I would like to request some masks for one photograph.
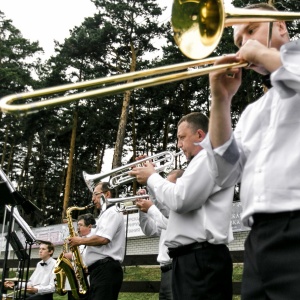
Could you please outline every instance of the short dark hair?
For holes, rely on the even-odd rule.
[[[55,250],[54,244],[52,242],[40,240],[38,242],[39,244],[43,244],[47,245],[49,253],[51,251],[53,251],[51,255],[52,256]]]
[[[95,187],[100,185],[102,189],[103,192],[108,192],[108,191],[110,192],[112,197],[114,197],[115,193],[115,190],[110,187],[110,183],[108,182],[101,182],[101,181],[97,183]]]
[[[203,114],[199,112],[193,112],[184,116],[179,120],[178,125],[178,127],[181,123],[185,122],[189,123],[190,127],[192,127],[195,131],[199,129],[203,130],[206,134],[208,131],[209,119]]]
[[[273,11],[277,11],[277,10],[274,6],[267,3],[258,3],[254,4],[250,4],[244,7],[246,9],[257,9]]]
[[[83,220],[85,225],[87,226],[91,225],[95,225],[96,223],[94,216],[90,213],[86,213],[88,214],[83,214],[78,216],[77,221]]]

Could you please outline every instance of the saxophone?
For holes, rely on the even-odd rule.
[[[73,254],[74,260],[74,266],[64,255],[67,248],[67,242],[68,238],[66,238],[63,247],[63,251],[57,259],[56,264],[54,269],[54,273],[56,276],[56,292],[60,295],[64,295],[68,292],[65,289],[65,282],[67,277],[71,288],[72,295],[76,299],[82,299],[86,297],[88,293],[89,285],[87,278],[87,268],[83,262],[80,252],[77,246],[72,247],[71,250]],[[76,207],[78,206],[69,207],[66,212],[68,223],[69,233],[69,237],[77,236],[77,234],[73,227],[72,216],[71,214],[73,210],[84,210],[89,208],[95,205],[92,203],[84,207]]]

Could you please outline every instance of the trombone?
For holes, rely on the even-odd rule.
[[[176,71],[185,70],[189,68],[201,66],[214,63],[217,58],[208,58],[208,59],[192,61],[178,64],[139,71],[101,78],[75,83],[68,84],[26,92],[5,96],[0,99],[0,110],[3,112],[21,116],[36,112],[44,108],[49,108],[69,103],[77,100],[81,100],[98,96],[100,97],[110,95],[112,95],[131,90],[155,86],[200,76],[207,74],[213,70],[228,68],[243,67],[247,66],[247,63],[235,63],[226,65],[212,66],[209,68],[193,69],[181,72]],[[73,93],[75,90],[93,87],[106,84],[118,83],[155,75],[166,74],[166,73],[177,72],[175,73],[163,76],[150,78],[137,81],[104,87],[88,91]],[[69,94],[53,98],[22,104],[12,104],[16,101],[30,99],[61,93],[69,91]]]
[[[171,21],[174,33],[174,39],[179,48],[184,55],[192,59],[200,59],[206,57],[212,53],[218,45],[221,39],[225,27],[251,22],[261,22],[290,21],[300,18],[300,13],[296,12],[288,12],[272,11],[257,9],[248,9],[231,7],[226,10],[222,0],[174,0],[172,10],[172,16]]]
[[[145,158],[114,169],[108,172],[104,173],[93,174],[89,174],[83,171],[83,177],[86,184],[91,192],[93,191],[97,183],[98,183],[106,177],[110,177],[109,182],[111,188],[115,188],[121,185],[134,181],[135,177],[129,175],[129,173],[133,167],[139,166],[148,161],[151,161],[155,166],[155,171],[160,172],[171,166],[174,162],[176,157],[184,153],[180,151],[174,154],[169,151],[165,151]]]
[[[240,68],[248,66],[248,62],[241,62],[217,65],[204,68],[186,70],[189,68],[202,66],[214,63],[218,57],[215,57],[178,64],[107,77],[76,83],[69,84],[6,96],[0,99],[0,108],[2,112],[20,115],[24,115],[35,112],[44,108],[57,106],[69,103],[78,100],[99,96],[103,96],[112,95],[131,90],[155,86],[200,76],[205,75],[215,70],[223,70],[235,68]],[[284,12],[261,10],[254,10],[231,8],[231,11],[225,11],[222,0],[174,0],[172,10],[172,23],[175,41],[184,55],[192,59],[205,57],[211,53],[217,46],[220,41],[225,26],[250,22],[273,22],[279,20],[290,21],[300,18],[300,13],[292,12]],[[65,95],[23,104],[14,104],[14,101],[38,98],[49,96],[65,91]],[[145,77],[151,77],[146,79],[115,85],[107,86],[77,93],[76,90],[103,85],[135,80]],[[156,76],[162,74],[169,74],[162,76]]]

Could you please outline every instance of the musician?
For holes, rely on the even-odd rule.
[[[147,184],[147,188],[154,192],[156,200],[170,209],[169,219],[166,234],[165,244],[168,248],[170,257],[173,258],[172,265],[172,288],[174,300],[213,299],[232,300],[232,260],[227,245],[233,238],[231,223],[231,211],[233,195],[233,187],[223,189],[217,186],[211,178],[208,169],[206,152],[199,144],[206,137],[208,126],[208,118],[200,112],[193,112],[181,118],[178,124],[177,134],[178,140],[178,147],[182,149],[189,163],[183,175],[174,183],[168,181],[157,174],[151,162],[146,162],[143,167],[136,167],[128,174],[136,177],[139,183]]]
[[[270,74],[273,87],[258,100],[248,106],[241,116],[235,130],[232,130],[230,111],[231,102],[241,83],[241,69],[212,72],[210,78],[212,97],[210,131],[209,137],[203,145],[210,153],[211,170],[216,181],[223,186],[230,186],[241,180],[241,200],[243,207],[242,220],[245,225],[252,228],[245,243],[245,256],[242,286],[242,298],[246,300],[251,299],[300,299],[300,287],[299,283],[300,273],[300,237],[299,233],[300,223],[300,174],[299,170],[300,160],[299,146],[300,142],[300,124],[299,120],[300,104],[300,81],[299,70],[300,53],[299,40],[291,43],[285,22],[276,20],[273,25],[270,49],[267,45],[269,24],[256,22],[234,26],[234,41],[239,50],[236,54],[224,57],[218,63],[246,60],[250,64],[249,68],[263,75]],[[263,3],[247,7],[250,9],[259,9],[267,11],[276,10],[271,6]]]
[[[96,222],[96,227],[94,233],[89,237],[71,237],[69,240],[70,247],[75,246],[86,245],[86,249],[83,258],[87,266],[90,276],[90,290],[89,299],[91,300],[98,299],[117,300],[123,279],[123,271],[120,263],[124,260],[125,246],[125,228],[123,214],[115,209],[115,204],[107,204],[107,199],[113,195],[108,182],[100,182],[94,189],[92,200],[96,208],[100,210],[100,215]]]
[[[172,279],[172,260],[168,254],[168,249],[165,245],[165,237],[168,220],[169,213],[169,209],[157,202],[154,198],[152,202],[150,199],[140,199],[136,201],[136,205],[139,209],[139,216],[140,226],[143,232],[147,236],[159,236],[159,253],[157,259],[160,265],[161,271],[161,281],[159,295],[159,300],[172,300],[172,285],[171,287]],[[176,169],[171,171],[168,175],[166,179],[171,182],[175,183],[177,179],[181,177],[185,170],[180,169]]]
[[[37,264],[36,268],[30,277],[29,281],[27,282],[26,295],[27,295],[26,299],[43,300],[53,300],[53,294],[55,291],[55,285],[54,281],[55,277],[54,273],[53,273],[56,261],[53,257],[54,250],[54,246],[51,242],[45,241],[41,241],[39,248],[39,257],[42,259]],[[14,282],[10,281],[6,281],[3,285],[7,288],[14,288]],[[25,283],[21,283],[19,288],[25,288]]]
[[[83,214],[78,216],[77,221],[77,227],[78,235],[81,237],[87,237],[91,236],[93,227],[96,223],[94,216],[90,213],[86,213],[88,214]],[[68,298],[69,300],[73,300],[75,299],[72,294],[68,280],[69,279],[66,279],[65,288],[68,292]],[[80,253],[82,257],[83,257],[86,247],[85,245],[80,245],[79,248]],[[72,261],[73,259],[73,254],[70,250],[70,252],[64,254],[64,256]]]

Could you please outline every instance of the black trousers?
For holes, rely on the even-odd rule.
[[[258,214],[254,215],[254,224],[245,242],[245,248],[244,269],[242,283],[242,300],[291,300],[300,299],[300,211],[293,212],[270,214]]]
[[[123,279],[123,271],[121,265],[118,261],[110,260],[102,264],[100,264],[91,271],[90,272],[90,285],[89,300],[101,300],[99,299],[108,300],[117,300],[119,292],[120,291]]]
[[[161,279],[159,295],[159,300],[171,300],[173,299],[172,292],[172,269],[169,270],[164,272],[162,270],[161,275]]]
[[[210,299],[217,300],[232,300],[232,260],[227,245],[213,245],[209,244],[208,246],[190,251],[186,254],[181,255],[177,257],[173,257],[172,283],[173,297],[174,300],[206,300]]]
[[[28,299],[33,300],[53,300],[53,293],[49,293],[47,294],[26,294],[26,300]]]

